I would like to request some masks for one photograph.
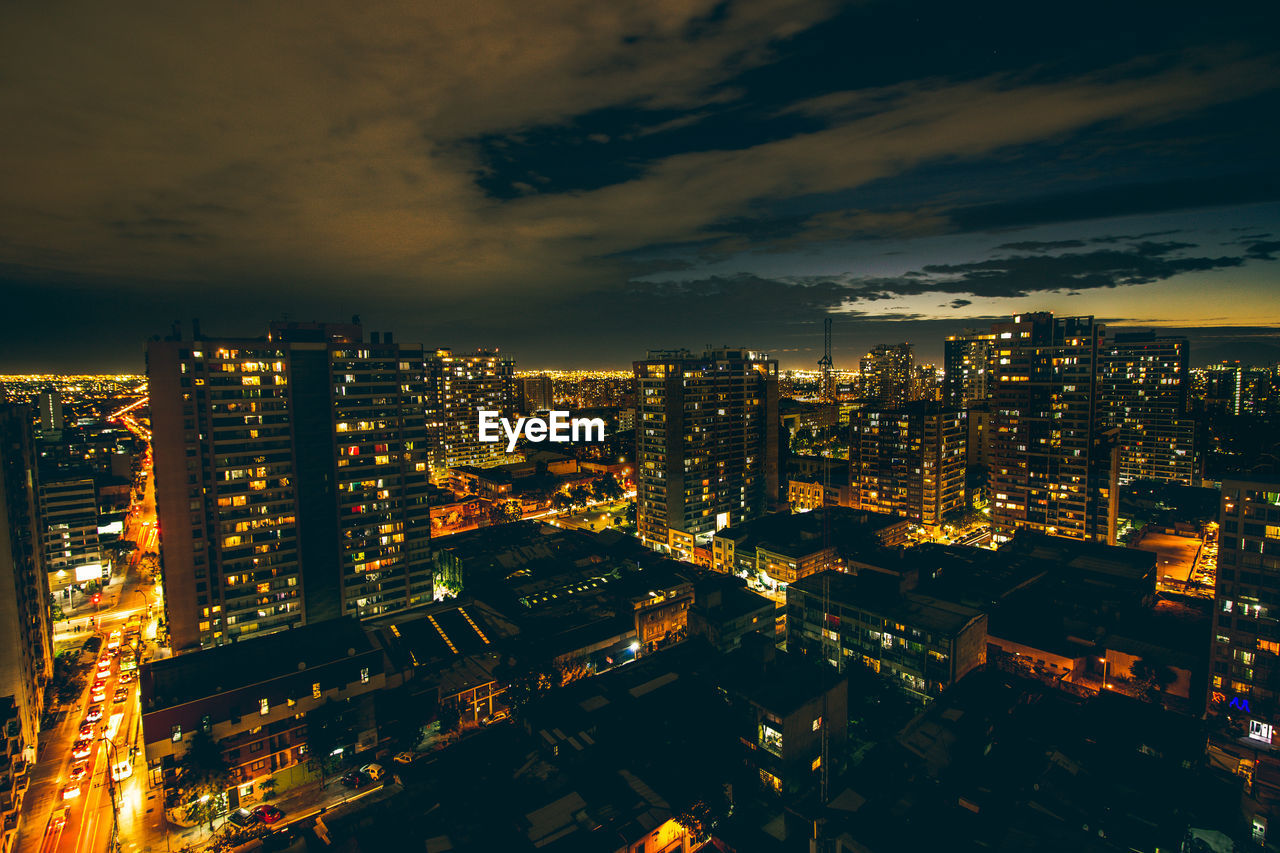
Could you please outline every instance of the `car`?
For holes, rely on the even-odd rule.
[[[134,679],[135,675],[135,671],[125,671],[120,674],[118,681],[122,684],[126,684],[131,683]]]
[[[505,710],[498,710],[491,714],[484,717],[481,722],[485,725],[488,725],[496,723],[506,719],[509,717],[509,712]]]
[[[360,768],[360,772],[362,773],[374,782],[381,781],[385,775],[384,769],[381,764],[373,763],[369,763]]]
[[[115,692],[113,696],[113,703],[117,704],[125,702],[129,695],[128,689],[124,687],[120,687]]]
[[[82,780],[87,773],[87,762],[83,761],[79,761],[72,766],[68,777],[71,782],[78,782]]]
[[[51,817],[49,825],[49,830],[59,830],[63,828],[67,821],[69,813],[69,808],[64,806],[54,811]]]
[[[79,797],[81,793],[81,783],[70,783],[63,788],[62,795],[62,800],[70,800]]]
[[[116,649],[121,643],[122,635],[121,631],[117,629],[110,632],[109,638],[107,644],[108,649]]]
[[[72,753],[72,757],[76,759],[82,759],[88,757],[91,751],[92,745],[92,741],[87,738],[80,738],[73,744]]]
[[[284,817],[284,812],[280,809],[272,805],[266,804],[262,804],[252,808],[252,813],[265,825],[271,825],[276,823]]]
[[[352,770],[343,775],[340,780],[342,785],[347,788],[358,789],[366,786],[372,782],[367,775],[357,770]]]
[[[97,677],[92,685],[94,690],[105,688],[107,681],[107,679],[103,677]]]
[[[393,761],[398,764],[405,765],[411,765],[418,759],[418,754],[410,751],[403,751],[393,756]]]
[[[111,776],[113,780],[118,782],[129,778],[132,774],[132,767],[128,760],[122,760],[113,765],[111,769]]]
[[[89,723],[95,723],[102,719],[102,706],[95,704],[90,707],[85,719]]]
[[[111,657],[105,657],[100,659],[97,666],[99,674],[105,675],[110,672],[112,661]]]
[[[259,819],[257,815],[245,808],[240,808],[231,814],[227,819],[228,823],[243,829],[251,826],[257,823]]]
[[[79,730],[79,739],[86,740],[91,739],[94,734],[94,726],[92,722],[88,721],[84,722]]]

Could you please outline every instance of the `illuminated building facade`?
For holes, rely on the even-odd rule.
[[[1119,461],[1118,482],[1123,485],[1137,479],[1149,479],[1197,486],[1195,442],[1196,425],[1189,413],[1189,344],[1185,337],[1158,337],[1150,333],[1119,334],[1107,342],[1100,353],[1097,383],[1100,420],[1107,426],[1119,427]]]
[[[443,476],[446,469],[466,465],[482,467],[509,462],[504,442],[482,443],[478,437],[478,411],[482,409],[500,412],[499,417],[513,417],[521,406],[521,395],[517,388],[514,360],[497,352],[479,351],[473,354],[454,354],[450,349],[439,349],[427,355],[427,366],[430,389],[430,412],[435,440],[435,457],[431,462],[438,476]]]
[[[0,408],[0,748],[0,849],[13,849],[16,841],[22,802],[29,783],[31,766],[36,760],[45,686],[52,675],[51,637],[48,610],[49,591],[38,542],[38,510],[34,488],[35,464],[31,433],[31,410],[24,406],[4,406]]]
[[[151,342],[148,350],[155,472],[169,627],[174,651],[188,651],[347,615],[366,619],[431,601],[429,492],[430,440],[425,414],[427,391],[423,347],[393,343],[390,334],[373,333],[367,342],[359,325],[276,323],[265,340],[171,339]]]
[[[940,408],[935,404],[916,402],[896,410],[864,409],[851,413],[850,442],[850,506],[856,509],[900,515],[920,524],[938,526],[946,514],[963,507],[965,500],[965,475],[968,428],[965,412]]]
[[[1056,318],[1047,312],[1015,316],[1011,322],[995,324],[995,372],[991,404],[991,465],[987,478],[994,532],[997,540],[1009,539],[1017,529],[1029,529],[1072,539],[1115,544],[1118,451],[1115,432],[1097,429],[1097,368],[1104,328],[1091,317]]]
[[[1280,666],[1280,611],[1276,607],[1280,584],[1280,475],[1273,469],[1224,479],[1222,485],[1218,561],[1210,654],[1210,710],[1222,726],[1210,736],[1209,762],[1246,777],[1246,792],[1256,801],[1280,801]]]
[[[860,362],[863,397],[882,408],[896,408],[906,404],[910,398],[912,383],[914,358],[912,345],[908,343],[875,345]]]
[[[649,352],[646,360],[634,362],[639,398],[636,429],[637,459],[637,510],[640,539],[648,546],[690,556],[695,544],[705,547],[716,530],[768,513],[779,500],[779,426],[777,362],[765,355],[740,349],[715,349],[696,357],[687,350]]]
[[[787,648],[794,653],[813,656],[843,671],[850,666],[863,666],[922,704],[928,703],[969,672],[986,664],[987,615],[977,609],[914,592],[899,592],[864,577],[837,572],[823,572],[803,579],[787,587]]]
[[[944,401],[949,407],[960,409],[984,403],[989,397],[995,334],[971,332],[947,337],[944,342]]]
[[[92,477],[39,482],[38,492],[42,529],[41,543],[52,592],[60,592],[70,585],[103,580],[106,566],[99,544],[97,491]]]
[[[546,375],[531,377],[523,377],[518,380],[521,390],[521,402],[524,412],[530,413],[552,409],[554,401],[552,379]]]

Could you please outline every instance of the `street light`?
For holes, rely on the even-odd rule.
[[[1107,677],[1109,665],[1109,659],[1105,656],[1098,659],[1104,664],[1104,670],[1102,682],[1102,689],[1109,689],[1109,686],[1107,682]]]
[[[118,807],[115,775],[115,771],[118,761],[118,756],[114,742],[104,735],[100,735],[98,739],[104,744],[109,757],[107,772],[107,784],[112,807],[112,820],[111,841],[108,850],[118,850]]]

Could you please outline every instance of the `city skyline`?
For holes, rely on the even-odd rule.
[[[0,143],[0,277],[18,325],[0,347],[3,370],[141,370],[144,341],[194,317],[226,336],[253,334],[271,319],[336,322],[360,313],[366,327],[460,352],[498,346],[525,365],[623,367],[649,349],[696,344],[747,346],[774,354],[783,369],[811,366],[821,354],[821,320],[832,315],[835,364],[849,369],[873,344],[912,341],[922,361],[940,362],[942,338],[1018,312],[1092,315],[1112,329],[1149,327],[1190,337],[1193,362],[1231,356],[1271,363],[1280,351],[1280,305],[1273,295],[1280,226],[1280,188],[1269,147],[1279,100],[1273,9],[1203,20],[1154,7],[1081,7],[1051,20],[1011,5],[985,8],[761,2],[601,11],[564,1],[531,16],[498,1],[447,23],[397,9],[307,11],[188,8],[160,14],[45,7],[14,11],[5,30],[3,106],[13,129]]]

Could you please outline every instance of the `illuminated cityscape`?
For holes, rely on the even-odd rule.
[[[0,853],[492,853],[1227,853],[1280,851],[1280,46],[1280,6],[791,1],[411,4],[97,4],[10,4],[0,26],[0,274],[7,322],[0,352]]]

